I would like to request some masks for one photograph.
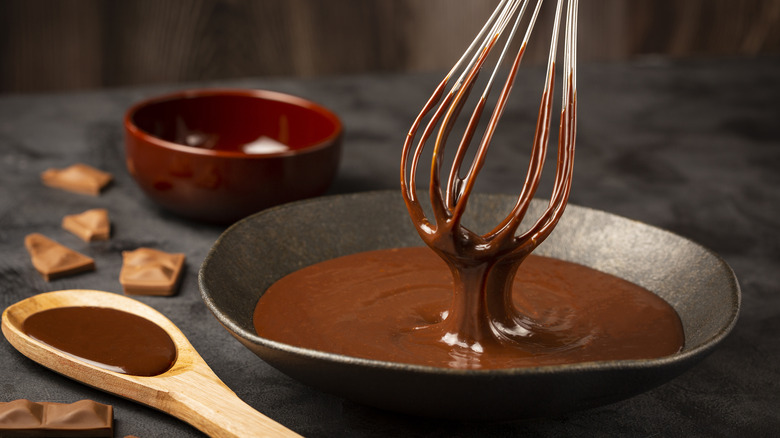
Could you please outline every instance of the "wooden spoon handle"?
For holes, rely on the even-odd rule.
[[[27,299],[7,307],[2,314],[2,332],[11,344],[24,355],[48,368],[86,384],[158,409],[179,418],[212,437],[299,437],[299,435],[263,415],[245,403],[217,377],[177,327],[157,311],[137,301],[108,292],[77,290],[44,293]],[[177,347],[177,359],[171,369],[157,376],[138,376],[116,373],[80,360],[33,339],[22,331],[23,321],[30,315],[40,311],[53,308],[84,305],[114,308],[141,316],[159,325],[169,334]]]
[[[177,385],[169,390],[164,402],[160,400],[158,408],[190,424],[211,437],[233,437],[237,438],[256,437],[300,437],[300,435],[283,426],[249,406],[215,376],[208,376],[194,372],[182,374],[181,382],[187,386]]]

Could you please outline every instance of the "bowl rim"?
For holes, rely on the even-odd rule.
[[[226,88],[190,88],[149,97],[136,102],[126,110],[123,120],[123,124],[127,135],[137,138],[148,144],[161,149],[199,156],[253,160],[300,155],[314,152],[337,144],[343,133],[343,124],[338,116],[331,110],[320,104],[304,98],[280,92],[262,89]],[[330,121],[335,126],[332,133],[316,143],[301,148],[272,153],[256,154],[248,154],[238,151],[229,151],[198,148],[168,141],[155,136],[138,127],[133,121],[133,117],[137,111],[151,105],[165,102],[214,96],[233,96],[257,98],[265,100],[285,103],[311,110]]]
[[[325,196],[283,204],[259,212],[239,220],[226,229],[213,244],[199,269],[198,282],[202,300],[219,322],[235,337],[243,343],[250,343],[271,350],[290,353],[328,362],[414,373],[456,376],[485,377],[571,373],[586,371],[623,370],[664,367],[701,359],[708,354],[730,334],[738,321],[742,303],[741,287],[731,266],[718,254],[706,247],[680,235],[652,225],[630,219],[616,214],[579,205],[569,204],[570,207],[608,215],[665,233],[686,241],[712,257],[729,275],[733,300],[728,323],[711,336],[692,348],[683,350],[668,356],[648,359],[631,359],[600,361],[591,361],[566,364],[511,368],[487,369],[466,369],[448,368],[361,358],[300,347],[264,338],[240,326],[216,305],[205,279],[205,271],[221,242],[228,234],[252,220],[254,217],[267,214],[279,209],[294,207],[298,204],[323,201],[329,198],[374,195],[395,191],[385,190],[373,191]]]

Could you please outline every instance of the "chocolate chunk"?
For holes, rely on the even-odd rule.
[[[6,402],[0,402],[0,436],[5,437],[113,437],[113,406],[98,403],[91,400],[82,400],[70,404],[47,402],[37,403],[22,399]]]
[[[38,233],[33,233],[25,236],[25,245],[31,257],[32,264],[44,278],[47,281],[57,278],[95,269],[94,260],[87,256],[72,250]]]
[[[123,287],[125,293],[143,295],[171,295],[175,293],[185,259],[185,255],[181,253],[170,253],[148,248],[140,248],[133,251],[123,251],[123,265],[120,273],[119,280]]]
[[[78,193],[93,195],[99,195],[101,190],[112,180],[112,175],[84,164],[79,163],[64,169],[48,169],[41,174],[42,182],[51,187],[57,188]]]
[[[108,210],[101,208],[96,208],[79,214],[72,214],[62,218],[62,227],[74,234],[86,242],[93,240],[107,240],[111,232],[111,223],[108,218]]]
[[[62,223],[62,227],[85,241],[101,240],[105,240],[109,239],[110,231],[110,223],[107,209],[92,209],[79,214],[64,216]]]

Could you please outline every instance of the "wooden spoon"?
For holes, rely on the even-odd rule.
[[[245,403],[217,377],[177,327],[168,319],[152,308],[140,302],[115,293],[85,290],[65,290],[35,295],[10,306],[2,313],[2,332],[10,343],[25,356],[52,370],[88,385],[158,409],[185,421],[210,436],[226,437],[295,436],[299,435],[263,415]],[[48,308],[86,306],[111,308],[138,315],[160,326],[172,338],[177,350],[177,358],[172,367],[162,374],[149,377],[128,375],[107,370],[80,360],[29,337],[22,330],[22,324],[28,316]]]

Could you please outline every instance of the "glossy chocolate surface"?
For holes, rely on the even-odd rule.
[[[674,309],[655,294],[622,279],[576,264],[546,257],[530,255],[521,266],[513,282],[513,306],[533,320],[512,338],[487,338],[473,344],[462,343],[446,324],[453,299],[453,279],[445,263],[425,246],[363,252],[325,261],[297,271],[279,280],[260,298],[252,321],[259,336],[292,345],[349,356],[393,362],[466,369],[514,368],[566,364],[581,362],[657,358],[677,353],[683,345],[682,325]]]
[[[44,310],[31,315],[24,320],[22,328],[26,334],[60,351],[96,366],[119,373],[140,376],[153,376],[161,374],[168,370],[176,360],[176,348],[169,335],[161,327],[146,319],[117,309],[98,307],[62,307]]]

